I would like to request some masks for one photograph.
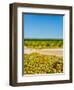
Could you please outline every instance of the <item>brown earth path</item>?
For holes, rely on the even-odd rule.
[[[35,53],[33,52],[38,53],[45,55],[50,55],[63,56],[63,48],[59,48],[55,49],[51,48],[53,49],[33,49],[24,47],[24,54],[26,54]]]

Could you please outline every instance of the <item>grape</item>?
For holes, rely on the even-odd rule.
[[[24,74],[44,74],[57,73],[62,73],[63,71],[63,57],[61,57],[50,55],[42,55],[38,53],[32,53],[30,54],[25,54],[24,57]]]

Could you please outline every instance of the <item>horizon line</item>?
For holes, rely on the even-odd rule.
[[[36,38],[24,38],[24,40],[64,40],[62,38],[58,39],[59,38],[49,38],[51,39],[47,38],[46,39],[44,38],[38,38],[40,39]]]

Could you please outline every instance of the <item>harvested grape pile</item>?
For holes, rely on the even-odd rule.
[[[63,71],[63,57],[54,56],[48,55],[42,55],[38,53],[32,53],[30,54],[25,54],[24,57],[24,74],[44,74],[57,73],[62,73]]]

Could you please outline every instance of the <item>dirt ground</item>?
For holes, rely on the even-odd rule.
[[[63,56],[63,48],[53,49],[54,48],[50,49],[33,49],[24,47],[24,54],[26,54],[35,53],[33,52],[38,53],[45,55],[54,55],[59,56]]]

